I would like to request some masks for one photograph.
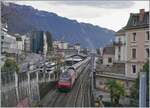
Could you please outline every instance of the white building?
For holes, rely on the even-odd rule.
[[[75,49],[78,50],[78,54],[80,52],[81,48],[79,43],[78,43],[74,45]]]
[[[126,43],[125,30],[122,29],[120,30],[116,33],[116,38],[114,43],[115,49],[115,58],[114,62],[119,63],[125,63],[126,55]]]
[[[46,58],[47,52],[48,51],[47,48],[48,50],[47,38],[46,34],[44,32],[44,38],[43,36],[44,40],[44,47],[43,45],[44,49],[43,47],[43,53]]]
[[[53,41],[53,46],[54,48],[63,49],[68,49],[68,45],[70,45],[66,42],[60,41]]]
[[[11,53],[16,53],[17,51],[17,45],[16,38],[12,36],[7,33],[7,29],[3,27],[2,26],[1,37],[1,52],[4,53],[4,52]]]
[[[24,50],[24,45],[26,36],[25,35],[21,36],[20,34],[15,34],[16,41],[17,45],[17,54],[22,54],[22,53]],[[17,38],[20,38],[19,42],[18,40],[17,42]]]
[[[30,43],[30,37],[26,35],[24,39],[24,49],[25,53],[30,53],[31,52]]]
[[[1,49],[2,55],[4,53],[17,54],[21,54],[24,49],[24,42],[25,36],[22,37],[18,34],[16,34],[13,36],[7,33],[8,32],[7,27],[7,25],[2,25],[1,32]],[[16,38],[17,37],[21,38],[20,39],[20,41],[17,41]]]

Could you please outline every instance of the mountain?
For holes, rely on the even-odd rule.
[[[31,31],[36,30],[50,31],[52,35],[54,40],[63,40],[73,44],[76,43],[80,43],[82,47],[92,47],[97,48],[103,46],[111,40],[114,40],[114,36],[115,32],[111,30],[97,26],[91,24],[85,23],[80,23],[75,20],[71,20],[67,18],[59,16],[57,14],[50,12],[43,11],[32,8],[34,7],[23,5],[19,5],[12,3],[10,3],[6,5],[2,3],[1,10],[2,22],[7,22],[8,26],[8,32],[11,34],[18,33],[20,34],[24,34]]]

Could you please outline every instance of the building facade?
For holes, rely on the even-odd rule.
[[[122,29],[116,33],[115,53],[115,61],[125,61],[125,75],[126,77],[137,78],[138,75],[141,70],[142,72],[143,66],[149,58],[149,21],[149,12],[145,12],[145,10],[141,8],[139,13],[131,13],[127,25]]]
[[[78,43],[77,42],[74,46],[77,51],[78,49],[78,54],[80,52],[81,48],[80,44]]]
[[[68,45],[70,45],[66,42],[62,41],[53,41],[53,46],[56,50],[57,48],[60,49],[68,49]]]
[[[31,51],[30,45],[31,45],[30,41],[30,37],[26,37],[24,41],[24,49],[25,53],[30,53]]]
[[[117,63],[125,63],[126,57],[126,42],[125,31],[123,28],[116,33],[115,43],[114,41],[115,51],[115,57],[114,62]]]
[[[43,32],[41,31],[35,31],[31,32],[31,40],[30,44],[31,48],[30,46],[31,49],[31,52],[36,53],[42,53],[43,52],[44,40]]]
[[[115,50],[113,46],[106,46],[108,47],[104,47],[102,55],[102,59],[103,65],[113,65],[114,60],[115,56]]]
[[[2,29],[1,32],[1,51],[2,55],[4,53],[10,53],[15,54],[17,51],[17,45],[16,38],[15,37],[8,34],[7,32],[7,28],[3,27],[0,29]]]

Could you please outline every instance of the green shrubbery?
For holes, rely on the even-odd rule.
[[[7,58],[4,64],[1,69],[1,72],[19,72],[19,68],[15,60],[8,58]]]

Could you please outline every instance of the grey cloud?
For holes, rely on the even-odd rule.
[[[134,2],[132,1],[127,1],[129,0],[125,1],[121,0],[115,1],[110,0],[106,1],[94,1],[82,0],[78,1],[78,0],[73,1],[67,0],[61,0],[57,1],[57,0],[54,2],[52,3],[58,4],[56,3],[61,4],[69,5],[78,6],[89,6],[103,8],[117,8],[115,9],[122,8],[128,8],[134,5]]]

